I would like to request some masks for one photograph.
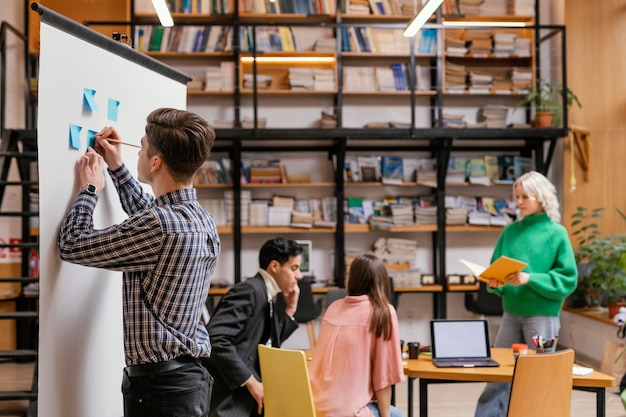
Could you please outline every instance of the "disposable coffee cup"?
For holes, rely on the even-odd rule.
[[[409,342],[408,345],[409,359],[418,359],[419,353],[420,343],[418,342]]]

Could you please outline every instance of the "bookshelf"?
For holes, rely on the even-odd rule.
[[[202,78],[208,66],[229,72],[230,81],[208,91],[203,87],[189,90],[188,108],[215,122],[218,137],[214,151],[229,156],[232,174],[240,172],[246,152],[297,153],[332,162],[326,169],[329,178],[309,183],[243,184],[236,180],[228,184],[198,185],[199,193],[215,197],[232,190],[234,202],[233,224],[219,226],[232,258],[235,282],[243,278],[241,250],[252,237],[259,239],[278,234],[287,234],[297,239],[313,240],[313,248],[329,244],[335,253],[330,280],[342,286],[345,269],[343,256],[352,239],[361,240],[383,234],[402,237],[418,234],[430,252],[430,262],[439,286],[446,282],[446,237],[449,233],[499,233],[500,226],[445,225],[445,197],[454,186],[445,183],[446,169],[451,156],[460,153],[504,152],[533,158],[534,169],[545,173],[550,165],[559,138],[566,136],[565,128],[531,128],[524,124],[531,119],[531,109],[519,105],[523,90],[514,89],[512,77],[515,69],[532,88],[541,66],[538,54],[541,39],[537,0],[534,15],[458,16],[439,11],[427,26],[432,38],[430,49],[424,49],[425,39],[403,40],[399,35],[413,15],[408,4],[389,5],[394,13],[357,14],[344,3],[317,2],[318,13],[296,13],[295,3],[289,6],[279,2],[280,13],[264,13],[259,2],[232,1],[220,6],[221,13],[173,13],[176,25],[230,28],[230,39],[221,50],[191,52],[155,51],[145,53]],[[350,195],[384,192],[389,186],[380,182],[348,183],[334,166],[342,166],[349,154],[359,152],[381,155],[392,152],[408,155],[425,155],[436,159],[437,170],[434,183],[404,182],[393,187],[399,192],[416,188],[422,193],[432,195],[437,207],[437,223],[393,227],[383,232],[372,231],[368,224],[349,224],[339,220],[334,227],[305,229],[287,226],[253,226],[242,224],[241,195],[245,191],[257,196],[294,193],[321,194],[336,199],[338,220],[344,217],[343,201]],[[446,50],[446,39],[449,35],[477,37],[487,29],[493,33],[514,34],[525,46],[524,52],[469,51],[461,55]],[[486,89],[452,93],[447,86],[450,66],[465,66],[468,72],[507,74],[506,87],[494,82]],[[292,88],[289,79],[289,67],[331,70],[334,86],[321,90]],[[478,111],[490,103],[509,108],[507,124],[493,127],[478,122]],[[393,64],[404,72],[404,88],[379,89],[376,68],[388,77]],[[446,317],[445,289],[433,295],[435,317]],[[132,21],[138,25],[155,25],[156,18],[144,9],[133,14]],[[460,129],[444,125],[444,115],[463,114],[468,126]],[[320,128],[321,112],[332,114],[337,124],[326,129]],[[371,88],[353,82],[360,71],[374,75],[370,82]],[[279,28],[289,28],[294,46],[285,48],[287,33]],[[564,26],[549,26],[556,37],[564,35]],[[462,26],[469,21],[478,22],[478,26]],[[524,25],[517,28],[505,27],[512,23]],[[561,75],[565,80],[565,69],[561,62]],[[263,75],[272,77],[270,82],[263,81]],[[273,49],[279,40],[282,49]]]

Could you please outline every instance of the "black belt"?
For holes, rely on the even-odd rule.
[[[139,377],[162,373],[174,370],[197,360],[190,356],[182,356],[171,360],[155,363],[149,363],[129,366],[125,368],[126,374],[130,377]]]

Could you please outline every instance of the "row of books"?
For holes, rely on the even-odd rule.
[[[349,224],[368,224],[372,230],[387,230],[394,227],[416,225],[437,224],[437,208],[436,201],[433,195],[417,195],[415,196],[388,196],[381,200],[374,200],[363,197],[350,197],[344,200],[344,223]],[[446,195],[445,200],[446,224],[451,225],[467,224],[504,226],[516,219],[516,205],[513,201],[485,196],[479,196],[471,197]]]
[[[408,54],[410,51],[410,39],[403,36],[403,29],[392,29],[376,28],[360,26],[341,27],[342,51],[347,52],[399,54]],[[418,39],[415,39],[415,53],[435,53],[437,30],[429,29],[424,29],[418,33]]]
[[[239,35],[240,43],[240,50],[243,52],[252,52],[254,48],[253,34],[256,38],[256,52],[263,52],[273,51],[292,52],[297,51],[296,41],[291,27],[285,26],[259,26],[255,28],[251,27],[240,27]],[[256,28],[256,34],[252,33]]]
[[[393,63],[385,67],[343,67],[344,91],[348,92],[353,91],[361,92],[370,91],[409,91],[409,75],[407,65],[403,63]]]
[[[352,15],[385,15],[396,16],[401,15],[410,16],[414,16],[418,11],[412,2],[408,3],[400,2],[396,0],[340,0],[340,9],[341,13]]]
[[[331,196],[322,198],[300,199],[295,197],[274,195],[271,199],[252,199],[250,190],[243,190],[241,196],[241,224],[253,226],[286,226],[306,228],[319,227],[335,227],[337,220],[336,198]],[[368,224],[372,230],[384,230],[394,227],[412,225],[437,224],[437,208],[431,195],[423,196],[390,196],[381,201],[352,197],[344,200],[344,223],[349,224]],[[516,206],[514,202],[485,196],[468,197],[464,196],[445,196],[446,225],[464,224],[506,226],[516,218]],[[225,191],[223,199],[199,199],[200,204],[210,213],[219,226],[232,225],[234,217],[234,200],[232,191]]]
[[[234,1],[230,0],[166,0],[166,4],[170,13],[199,14],[204,14],[208,15],[215,14],[232,14],[234,11]],[[154,7],[151,0],[134,0],[134,7],[135,13],[142,14],[154,14]]]
[[[448,93],[462,93],[466,91],[476,94],[524,94],[532,89],[532,83],[533,75],[530,67],[477,67],[475,66],[469,67],[464,64],[447,59],[445,69],[445,87]]]
[[[335,0],[239,0],[239,11],[244,13],[267,14],[306,14],[304,15],[334,14],[336,10],[336,4]]]
[[[289,85],[291,90],[331,91],[336,90],[335,77],[335,71],[331,68],[316,68],[290,67],[288,70]]]
[[[344,162],[343,175],[345,182],[380,182],[392,185],[400,185],[413,182],[434,187],[436,186],[436,159],[428,157],[415,157],[359,155],[347,155]],[[519,177],[533,168],[532,158],[518,155],[503,154],[499,155],[485,155],[481,157],[470,157],[450,156],[446,176],[446,184],[463,184],[468,182],[474,184],[484,185],[513,183]],[[242,183],[258,184],[267,183],[288,183],[289,179],[285,166],[279,159],[243,159],[241,177]],[[215,160],[207,160],[195,175],[195,184],[224,184],[232,183],[230,159],[226,158]]]
[[[433,173],[436,168],[435,158],[431,158],[388,156],[352,155],[346,155],[343,174],[345,182],[380,182],[391,184],[400,185],[407,182],[426,181],[434,180],[434,178],[429,178],[430,174],[424,173]]]
[[[182,25],[170,27],[166,27],[151,25],[138,25],[135,29],[135,49],[144,52],[177,52],[182,53],[205,52],[232,51],[232,27],[227,26],[195,25]]]
[[[443,9],[444,15],[457,15],[459,14],[471,16],[503,16],[507,15],[522,16],[535,16],[535,0],[444,0]]]
[[[462,184],[468,182],[474,184],[488,185],[493,184],[512,183],[523,174],[532,170],[532,158],[516,155],[503,154],[501,155],[486,155],[481,158],[473,158],[450,156],[446,179],[446,184]]]

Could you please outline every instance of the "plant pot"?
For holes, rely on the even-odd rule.
[[[585,299],[587,306],[591,308],[600,306],[604,295],[604,290],[597,288],[585,288]]]
[[[543,111],[541,111],[536,113],[534,124],[535,127],[541,127],[545,128],[548,127],[552,127],[553,113],[554,112]]]
[[[626,302],[618,301],[620,302],[612,302],[608,303],[608,315],[609,319],[611,319],[618,313],[620,308],[626,306]]]

